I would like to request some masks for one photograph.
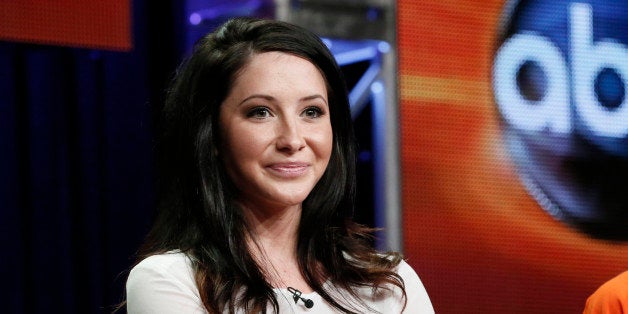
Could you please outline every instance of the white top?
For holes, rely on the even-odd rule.
[[[195,281],[191,262],[185,254],[178,252],[149,256],[132,269],[126,282],[127,304],[127,312],[131,314],[140,313],[207,313],[201,302]],[[404,279],[407,297],[407,304],[403,313],[435,313],[427,293],[417,274],[406,262],[402,261],[396,271]],[[301,299],[295,304],[291,293],[286,289],[274,289],[279,305],[280,313],[308,313],[312,314],[339,313],[315,292],[300,295],[313,301],[313,306],[309,309],[305,307],[304,303]],[[394,288],[392,293],[386,292],[373,296],[371,288],[360,288],[359,292],[362,300],[370,307],[380,313],[400,313],[403,305],[400,289]],[[268,311],[272,312],[272,305]]]

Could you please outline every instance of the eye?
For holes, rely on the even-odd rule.
[[[314,106],[310,106],[312,107],[308,107],[303,111],[303,115],[309,118],[317,118],[323,115],[323,111],[321,108]]]
[[[271,116],[271,114],[270,110],[266,107],[255,107],[247,112],[246,117],[249,118],[263,119]]]

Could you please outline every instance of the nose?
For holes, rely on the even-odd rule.
[[[299,124],[298,118],[289,118],[285,117],[280,123],[281,124],[278,128],[277,133],[276,146],[278,150],[290,153],[296,152],[302,149],[306,146],[306,142]]]

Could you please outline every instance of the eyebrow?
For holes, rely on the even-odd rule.
[[[240,105],[251,99],[257,98],[261,98],[266,100],[271,101],[275,100],[275,98],[269,95],[263,94],[254,94],[247,97],[241,101],[238,105]],[[323,100],[326,105],[328,105],[326,98],[319,94],[314,94],[312,95],[306,96],[299,99],[300,102],[307,101],[316,99],[320,99]]]

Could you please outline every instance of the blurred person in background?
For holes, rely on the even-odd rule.
[[[628,313],[628,270],[603,283],[591,296],[588,297],[583,314],[619,314]]]

